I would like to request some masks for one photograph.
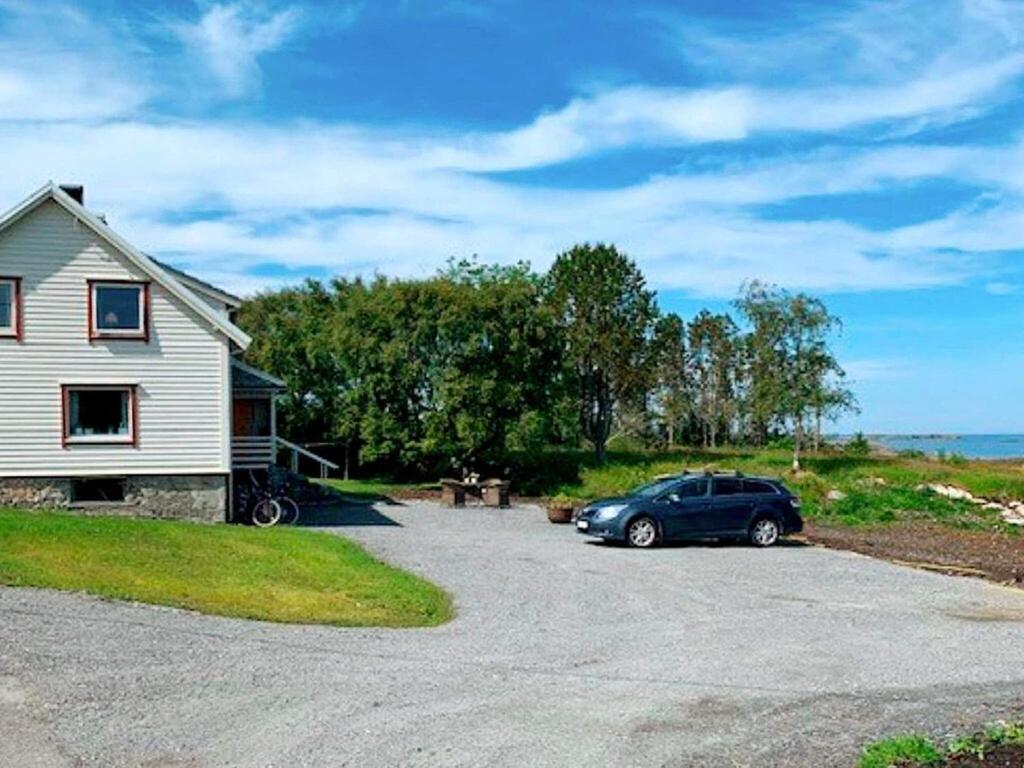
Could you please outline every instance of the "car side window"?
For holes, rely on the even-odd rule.
[[[715,478],[714,483],[714,496],[724,496],[742,494],[743,492],[742,482],[736,478]]]
[[[764,495],[768,494],[775,495],[777,492],[775,488],[767,482],[754,480],[745,480],[744,483],[745,493]]]
[[[693,498],[706,496],[708,483],[707,477],[695,480],[684,482],[677,487],[674,492],[679,498]]]

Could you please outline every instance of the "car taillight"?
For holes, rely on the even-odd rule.
[[[798,497],[790,497],[790,503],[793,508],[798,509],[801,507],[801,503]]]

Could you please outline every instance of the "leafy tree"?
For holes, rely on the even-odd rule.
[[[681,318],[672,312],[658,319],[654,331],[651,358],[654,366],[655,388],[654,394],[655,404],[665,430],[668,447],[672,448],[685,430],[685,425],[692,411],[692,406],[686,344],[686,327]]]
[[[741,295],[733,304],[750,325],[750,331],[743,337],[742,350],[743,411],[748,424],[750,437],[756,445],[766,445],[776,427],[784,427],[783,414],[788,385],[784,357],[784,338],[788,321],[786,304],[765,285],[756,281],[745,286]]]
[[[261,293],[246,301],[240,309],[236,322],[254,338],[244,358],[253,365],[283,379],[287,385],[287,392],[278,400],[278,415],[280,431],[298,440],[316,440],[334,432],[334,423],[345,378],[331,349],[330,338],[330,319],[333,313],[333,298],[323,285],[315,281],[308,281],[305,285],[276,292]]]
[[[582,433],[593,444],[598,460],[603,461],[616,409],[625,401],[635,401],[645,394],[650,383],[648,357],[650,337],[657,314],[653,293],[647,289],[645,279],[633,261],[612,246],[582,244],[557,256],[548,276],[548,303],[560,322],[564,336],[566,361],[573,371],[577,393],[577,402]]]
[[[703,309],[688,325],[689,357],[694,384],[695,409],[701,428],[702,440],[704,447],[716,447],[720,435],[728,430],[736,411],[735,388],[737,337],[738,328],[728,314],[713,314]]]
[[[833,417],[853,407],[852,395],[842,384],[844,374],[828,345],[829,336],[839,328],[839,319],[831,314],[821,300],[804,294],[791,294],[784,290],[755,282],[746,286],[744,294],[736,304],[753,328],[750,337],[754,362],[751,374],[750,396],[751,410],[756,420],[771,414],[791,425],[793,438],[793,468],[798,471],[809,418]]]

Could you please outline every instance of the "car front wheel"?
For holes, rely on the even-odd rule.
[[[777,542],[781,533],[779,525],[776,521],[770,518],[760,518],[754,522],[750,530],[749,539],[754,546],[763,548],[771,546]]]
[[[630,546],[640,548],[650,548],[657,542],[657,527],[655,521],[648,517],[639,517],[629,523],[627,530],[627,541]]]

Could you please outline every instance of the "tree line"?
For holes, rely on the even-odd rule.
[[[744,286],[733,306],[739,323],[728,313],[700,312],[688,322],[676,314],[661,312],[637,265],[613,246],[581,244],[557,256],[547,274],[537,274],[525,263],[501,266],[455,261],[430,279],[338,279],[261,293],[243,303],[237,322],[255,338],[246,360],[286,381],[289,389],[279,402],[279,430],[294,440],[343,444],[345,460],[401,471],[440,472],[498,464],[511,452],[539,452],[550,446],[591,447],[602,462],[609,442],[619,435],[648,446],[766,444],[784,437],[792,441],[795,466],[805,445],[820,445],[822,424],[857,406],[829,344],[840,323],[818,298],[754,282]]]

